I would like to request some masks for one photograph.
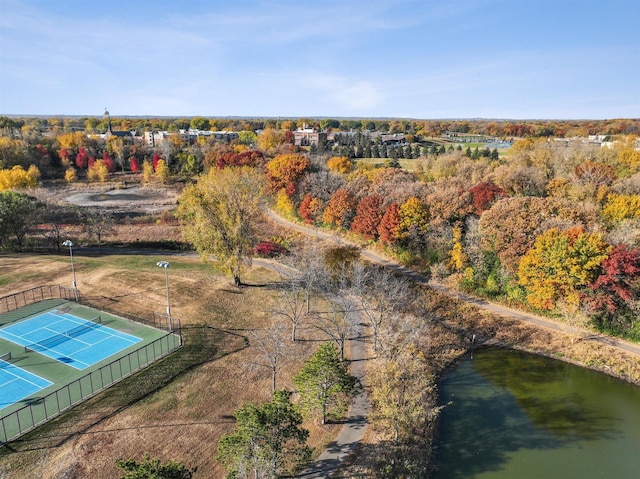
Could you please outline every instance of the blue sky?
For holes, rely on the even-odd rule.
[[[0,0],[0,114],[83,115],[100,116],[106,106],[112,115],[193,116],[348,117],[566,119],[640,118],[640,0],[325,0],[321,1],[197,0]]]

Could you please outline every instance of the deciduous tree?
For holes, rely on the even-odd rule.
[[[305,223],[312,224],[316,222],[322,215],[323,210],[324,206],[321,200],[317,198],[313,197],[307,193],[304,197],[300,204],[299,208],[299,212],[300,216],[304,219]]]
[[[601,264],[607,258],[610,246],[605,243],[600,235],[595,233],[587,233],[579,227],[564,231],[553,228],[536,238],[533,248],[526,253],[521,260],[518,271],[519,283],[526,288],[528,292],[527,301],[534,306],[543,309],[553,309],[557,301],[562,300],[569,305],[578,306],[580,291],[595,279]]]
[[[327,163],[327,167],[332,171],[339,173],[346,174],[350,173],[352,168],[352,164],[350,160],[345,156],[341,156],[337,157],[331,157]]]
[[[378,228],[378,232],[380,240],[383,244],[387,244],[392,245],[396,243],[399,238],[401,227],[401,220],[399,210],[400,212],[399,206],[395,203],[391,203],[387,208],[382,218]]]
[[[389,432],[395,444],[414,440],[416,436],[424,434],[429,420],[434,417],[437,412],[429,409],[426,405],[430,403],[430,398],[434,393],[433,389],[422,352],[411,348],[389,359],[379,359],[372,365],[371,374],[368,379],[371,389],[371,397],[373,409],[372,418],[374,423]]]
[[[624,331],[634,327],[638,320],[637,314],[635,314],[633,302],[640,300],[640,248],[630,248],[625,245],[617,245],[609,254],[607,258],[602,262],[599,274],[584,292],[582,298],[586,304],[590,313],[596,316],[596,324],[603,329],[616,329]]]
[[[488,182],[482,182],[469,189],[469,193],[471,193],[474,211],[478,216],[482,214],[482,212],[490,208],[495,201],[506,196],[506,192],[492,183]]]
[[[45,206],[35,198],[22,193],[11,191],[0,191],[0,248],[7,248],[11,239],[15,240],[15,244],[18,250],[22,249],[25,237],[28,231],[37,220],[39,210]]]
[[[272,160],[266,164],[266,176],[268,188],[272,191],[276,191],[285,188],[290,197],[296,190],[295,184],[301,177],[307,169],[309,165],[309,159],[302,155],[292,154],[285,154],[277,156]]]
[[[356,208],[356,214],[351,224],[351,230],[362,235],[366,239],[372,239],[376,238],[378,234],[378,230],[382,217],[382,206],[383,200],[379,195],[374,194],[361,199]]]
[[[82,214],[83,224],[83,232],[87,235],[89,239],[97,241],[100,255],[102,251],[103,240],[105,236],[114,232],[115,219],[109,212],[97,209],[85,209]]]
[[[640,218],[640,194],[629,195],[609,194],[606,202],[601,211],[601,215],[607,224],[614,225],[619,223],[624,220]]]
[[[328,224],[332,224],[346,228],[348,228],[354,216],[356,206],[354,197],[347,189],[341,188],[332,195],[323,213],[323,221]]]
[[[194,246],[205,261],[215,261],[228,271],[236,285],[241,284],[240,275],[242,263],[250,263],[252,249],[256,242],[255,222],[261,213],[261,206],[263,198],[263,182],[260,174],[252,168],[242,167],[219,170],[210,170],[208,174],[201,176],[196,184],[185,189],[181,197],[178,212],[184,235]]]

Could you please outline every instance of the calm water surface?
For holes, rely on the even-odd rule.
[[[441,403],[451,403],[443,410],[440,432],[437,479],[640,479],[640,388],[600,373],[550,359],[514,351],[486,350],[475,353],[473,359],[467,359],[454,370],[441,385]]]

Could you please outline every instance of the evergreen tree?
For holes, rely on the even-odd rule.
[[[132,459],[116,461],[117,467],[126,473],[119,479],[191,479],[196,469],[189,469],[179,462],[170,461],[162,465],[158,459],[153,460],[145,455],[143,461],[138,463]]]
[[[229,478],[246,477],[275,478],[282,474],[295,472],[296,468],[308,460],[311,452],[306,443],[309,431],[301,427],[303,419],[296,406],[290,403],[291,392],[281,390],[275,392],[273,398],[270,402],[257,406],[250,403],[235,411],[236,427],[234,433],[223,435],[218,444],[218,458],[227,468]]]
[[[301,405],[306,413],[317,413],[321,418],[321,423],[325,424],[328,417],[339,417],[347,408],[349,398],[359,392],[359,383],[357,378],[349,374],[347,364],[340,360],[338,348],[333,343],[325,343],[305,362],[300,372],[293,379],[301,398]]]

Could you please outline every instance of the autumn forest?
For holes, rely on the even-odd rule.
[[[520,308],[560,317],[574,324],[591,324],[600,330],[636,340],[640,339],[640,157],[638,120],[585,121],[505,121],[333,120],[215,119],[63,118],[1,118],[0,123],[0,190],[28,196],[28,188],[46,184],[105,181],[117,177],[129,182],[173,184],[180,188],[194,181],[201,173],[245,165],[261,172],[274,209],[286,217],[320,228],[337,230],[363,245],[370,245],[450,286]],[[0,244],[3,249],[28,249],[34,223],[55,223],[46,217],[14,228],[5,214]],[[237,131],[237,138],[224,140],[202,137],[190,142],[179,132],[188,129]],[[294,144],[294,131],[301,127],[329,134],[307,147]],[[134,138],[143,131],[167,130],[167,139],[152,146]],[[127,138],[108,129],[134,132]],[[384,135],[397,135],[399,141],[386,141]],[[597,142],[587,140],[589,135],[599,135]]]

